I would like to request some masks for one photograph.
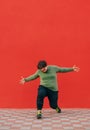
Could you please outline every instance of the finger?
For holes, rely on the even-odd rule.
[[[76,65],[73,65],[73,67],[76,67]]]
[[[25,77],[21,76],[22,79]]]
[[[81,69],[77,68],[77,72]]]

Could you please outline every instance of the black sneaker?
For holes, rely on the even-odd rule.
[[[57,106],[56,111],[57,113],[61,113],[61,109],[58,107]]]
[[[41,112],[37,112],[37,119],[41,119],[42,117],[42,113]]]

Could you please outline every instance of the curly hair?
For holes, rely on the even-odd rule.
[[[38,62],[37,67],[39,69],[41,69],[47,66],[47,62],[44,60],[42,60]]]

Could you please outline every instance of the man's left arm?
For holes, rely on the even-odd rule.
[[[73,71],[78,72],[79,70],[79,66],[78,68],[75,64],[74,66],[69,68],[67,67],[57,67],[57,72],[59,72],[64,73]]]

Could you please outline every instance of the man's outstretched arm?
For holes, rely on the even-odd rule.
[[[39,77],[38,72],[36,72],[36,73],[25,78],[22,76],[21,77],[20,84],[24,84],[24,83],[35,79]]]
[[[75,65],[74,66],[69,68],[67,67],[59,67],[57,68],[57,72],[59,72],[64,73],[73,71],[77,72],[81,69]]]

